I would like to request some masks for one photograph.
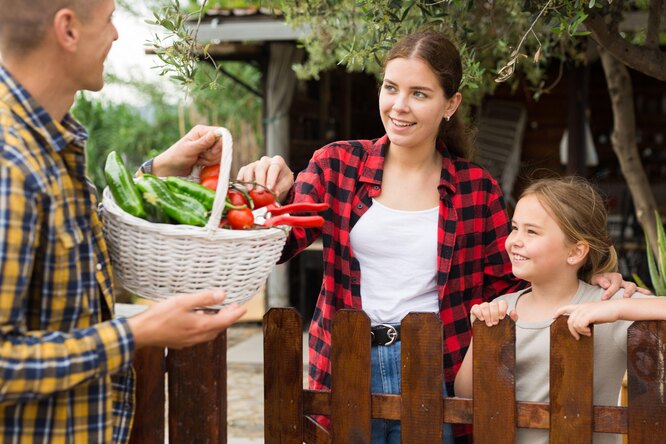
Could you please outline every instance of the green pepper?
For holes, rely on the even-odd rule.
[[[105,176],[110,190],[118,206],[126,212],[136,217],[145,218],[146,214],[143,204],[141,196],[134,183],[133,178],[129,171],[125,166],[121,158],[117,152],[113,151],[108,154],[104,169]]]
[[[142,193],[143,203],[147,215],[146,219],[151,222],[156,223],[163,223],[167,224],[172,222],[164,210],[159,204],[157,195],[153,193],[148,192]],[[138,184],[146,179],[142,177],[137,180],[137,188],[142,186]]]
[[[202,217],[207,219],[207,212],[206,208],[203,203],[202,203],[193,197],[187,194],[178,192],[171,189],[173,195],[181,204],[189,209],[192,213],[196,213]]]
[[[190,196],[203,204],[208,212],[212,209],[215,197],[215,191],[197,183],[193,182],[174,176],[168,176],[165,181],[168,187],[173,191]]]
[[[161,180],[155,176],[150,174],[144,174],[141,181],[137,182],[137,186],[143,194],[154,194],[157,198],[157,202],[168,216],[174,220],[182,224],[198,226],[205,226],[207,222],[206,216],[193,211],[174,196],[166,184]]]

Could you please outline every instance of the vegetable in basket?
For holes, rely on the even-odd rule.
[[[136,217],[145,218],[146,214],[141,196],[135,185],[131,174],[124,164],[120,156],[116,151],[111,151],[107,157],[104,169],[105,176],[110,190],[118,206],[126,212]]]
[[[215,191],[205,187],[200,184],[174,176],[168,176],[165,181],[168,187],[174,192],[180,194],[184,194],[193,198],[202,203],[207,211],[212,210],[215,197]]]
[[[135,184],[144,195],[149,194],[154,194],[157,198],[157,202],[168,216],[174,220],[182,224],[198,226],[205,226],[207,222],[206,215],[193,210],[172,194],[167,185],[161,180],[155,176],[150,174],[144,174],[141,179]]]

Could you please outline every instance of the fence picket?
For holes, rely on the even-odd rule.
[[[169,385],[169,441],[173,444],[199,442],[213,444],[226,444],[227,440],[226,426],[227,410],[226,359],[226,333],[222,333],[213,341],[180,350],[169,349],[167,357],[167,369]]]
[[[410,313],[402,320],[401,327],[402,346],[401,351],[402,375],[401,396],[402,400],[401,421],[402,442],[418,444],[442,442],[442,434],[443,400],[442,327],[440,319],[433,313]]]
[[[664,391],[664,385],[666,381],[666,368],[665,364],[666,356],[666,322],[660,321],[638,321],[628,328],[627,354],[628,362],[628,421],[629,425],[628,438],[630,443],[663,443],[666,426],[666,395]]]
[[[130,444],[163,444],[165,440],[165,348],[149,347],[137,351],[134,363],[136,374],[136,399],[134,425],[131,432]]]
[[[581,336],[578,342],[568,330],[567,317],[561,316],[551,324],[550,333],[550,442],[554,444],[560,443],[565,444],[573,442],[584,444],[592,442],[593,422],[593,337]]]
[[[489,327],[482,322],[477,320],[473,326],[474,349],[473,364],[473,420],[474,434],[476,442],[499,444],[511,444],[515,443],[516,427],[515,384],[515,329],[514,322],[507,316],[495,326]],[[482,354],[481,350],[491,351]]]
[[[299,444],[303,442],[303,374],[302,358],[303,348],[302,321],[298,312],[294,309],[278,309],[272,308],[264,316],[263,328],[264,340],[264,438],[266,443]]]
[[[332,325],[331,374],[331,401],[332,443],[337,444],[345,444],[352,443],[357,444],[370,443],[371,425],[371,396],[370,373],[371,363],[370,356],[371,338],[369,333],[370,329],[370,322],[366,314],[360,311],[346,310],[339,310],[333,320]]]

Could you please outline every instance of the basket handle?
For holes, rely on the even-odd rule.
[[[225,127],[220,127],[215,131],[217,135],[222,137],[222,152],[220,166],[220,173],[217,185],[215,197],[210,217],[205,229],[212,233],[217,230],[224,210],[229,181],[232,160],[233,144],[232,137],[229,131]]]

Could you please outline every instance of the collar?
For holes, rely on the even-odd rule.
[[[387,135],[373,141],[372,145],[367,151],[364,165],[358,179],[362,182],[369,183],[375,185],[381,185],[384,162],[390,143]],[[456,191],[457,174],[454,164],[455,159],[449,152],[445,143],[438,138],[436,147],[442,156],[442,163],[440,179],[438,188],[442,197],[446,194],[454,194]]]
[[[48,113],[16,79],[8,72],[4,66],[0,65],[0,102],[6,105],[17,119],[22,121],[27,127],[41,136],[55,151],[59,152],[71,143],[82,149],[88,136],[83,126],[68,112],[61,122],[56,122]]]

